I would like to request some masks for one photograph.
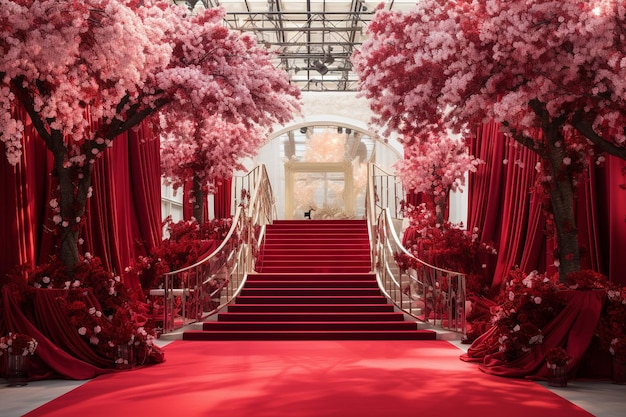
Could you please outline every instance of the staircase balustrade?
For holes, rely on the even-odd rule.
[[[226,237],[211,254],[191,265],[164,275],[164,289],[154,290],[150,294],[164,296],[163,333],[170,333],[182,327],[204,319],[220,310],[234,299],[243,287],[247,274],[253,270],[257,254],[264,235],[265,226],[272,223],[276,216],[276,212],[272,190],[265,167],[261,164],[242,177],[233,177],[232,185],[235,213],[231,227]]]
[[[466,279],[465,274],[437,267],[417,258],[404,248],[397,232],[401,230],[404,196],[401,183],[397,177],[386,172],[373,164],[368,167],[368,187],[366,197],[366,209],[372,254],[372,270],[376,272],[380,288],[391,301],[402,311],[421,321],[429,322],[436,327],[465,334],[466,326]]]

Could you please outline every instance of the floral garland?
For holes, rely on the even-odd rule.
[[[26,356],[34,354],[37,347],[38,343],[35,339],[25,334],[13,333],[10,332],[7,336],[0,337],[0,357],[5,352],[11,355]]]

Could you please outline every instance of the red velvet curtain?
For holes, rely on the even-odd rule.
[[[624,248],[626,248],[626,161],[613,157],[608,157],[603,167],[595,167],[595,181],[590,181],[590,186],[595,185],[596,199],[598,205],[593,205],[595,217],[598,221],[598,230],[590,233],[595,239],[596,245],[592,247],[598,258],[598,263],[602,266],[601,271],[608,275],[611,281],[626,285],[626,256],[624,256]]]
[[[537,270],[551,274],[557,272],[553,257],[554,240],[545,236],[545,220],[539,196],[531,191],[535,182],[537,155],[503,136],[497,123],[491,122],[478,128],[477,136],[470,145],[470,151],[485,162],[468,181],[468,229],[480,228],[482,242],[493,242],[498,250],[498,256],[494,263],[488,266],[493,277],[492,294],[497,292],[510,269],[516,265],[526,272]],[[595,270],[604,273],[614,282],[626,283],[626,259],[619,253],[626,243],[626,162],[609,156],[603,167],[590,163],[589,180],[579,183],[578,198],[576,204],[580,243],[582,250],[582,268]]]
[[[231,207],[232,179],[224,179],[216,180],[216,190],[214,196],[214,215],[215,219],[222,219],[232,217]],[[191,194],[193,188],[191,181],[185,184],[183,192],[183,217],[186,221],[193,217],[193,206],[190,202]],[[210,220],[208,214],[208,206],[205,201],[205,219]]]
[[[117,273],[123,271],[137,255],[147,253],[161,238],[161,223],[159,141],[151,137],[150,130],[142,126],[138,130],[121,135],[113,141],[113,145],[96,164],[93,179],[93,196],[88,203],[83,250],[101,258],[106,266]],[[55,252],[49,203],[50,197],[50,173],[53,159],[39,138],[26,115],[22,112],[22,118],[25,122],[22,159],[19,165],[12,167],[4,157],[0,158],[0,213],[6,221],[0,223],[0,239],[6,243],[5,250],[0,251],[0,283],[6,279],[6,274],[17,265],[27,264],[32,267],[47,260]],[[136,287],[138,282],[126,283],[131,287]]]
[[[480,126],[476,139],[471,145],[471,153],[485,162],[469,180],[468,229],[479,228],[483,242],[493,242],[499,253],[488,269],[493,277],[491,288],[494,294],[498,292],[511,269],[517,266],[529,272],[534,269],[545,269],[547,255],[545,247],[544,229],[545,221],[541,209],[541,202],[538,197],[532,190],[536,177],[535,166],[539,158],[535,153],[507,138],[499,130],[499,125],[493,122]]]

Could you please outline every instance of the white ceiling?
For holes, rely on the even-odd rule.
[[[227,12],[226,22],[231,28],[254,33],[260,44],[276,53],[276,66],[282,68],[289,73],[292,81],[304,91],[356,91],[356,76],[352,71],[352,66],[349,60],[352,53],[364,40],[365,28],[378,4],[384,3],[386,9],[399,10],[407,10],[415,6],[417,0],[364,1],[360,0],[343,1],[339,0],[185,0],[188,5],[194,7],[210,7],[223,6]]]

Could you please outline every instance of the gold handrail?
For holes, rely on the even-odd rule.
[[[398,236],[397,229],[402,216],[402,192],[401,185],[396,177],[385,172],[371,163],[368,169],[368,186],[366,198],[366,208],[372,255],[372,270],[376,273],[379,286],[385,295],[399,309],[420,321],[428,322],[437,328],[458,332],[465,336],[466,304],[466,279],[465,274],[440,268],[418,259],[404,248]],[[398,263],[398,259],[409,260],[410,267]]]
[[[272,223],[276,216],[274,198],[265,166],[259,165],[244,176],[233,178],[232,186],[236,196],[241,198],[237,205],[230,230],[219,246],[209,255],[189,266],[164,274],[164,288],[160,291],[164,297],[163,334],[170,333],[182,327],[207,318],[225,307],[239,294],[248,274],[253,270],[258,249],[263,239],[265,226]]]

